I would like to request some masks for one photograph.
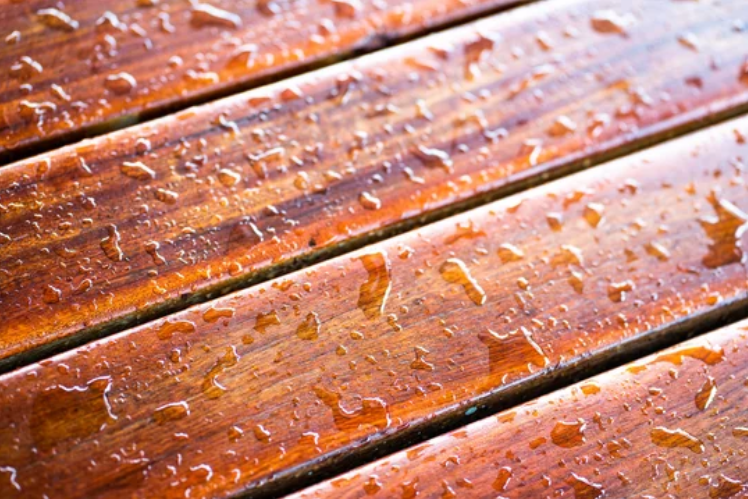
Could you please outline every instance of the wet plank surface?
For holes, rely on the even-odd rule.
[[[458,420],[476,405],[497,403],[562,376],[574,375],[624,352],[693,331],[694,324],[748,301],[746,258],[748,203],[745,166],[747,119],[743,119],[589,170],[191,309],[0,377],[0,454],[6,474],[0,484],[3,496],[53,494],[69,497],[224,496],[248,489],[270,491],[393,438]]]
[[[50,0],[1,0],[0,5],[0,109],[0,159],[17,150],[55,139],[59,142],[80,131],[130,124],[143,113],[149,114],[251,84],[286,71],[302,68],[316,62],[346,56],[355,50],[370,49],[441,24],[518,2],[514,0],[430,0],[361,2],[357,0],[295,1],[256,0],[195,2],[183,0],[79,0],[63,4]]]
[[[165,312],[288,267],[302,257],[317,257],[396,224],[417,221],[418,217],[488,191],[515,189],[581,165],[582,160],[627,148],[686,124],[743,108],[748,100],[743,49],[746,35],[734,21],[748,12],[746,2],[729,0],[716,5],[693,2],[657,3],[638,0],[624,10],[605,10],[619,2],[558,2],[523,8],[400,47],[76,145],[0,169],[0,303],[5,315],[0,324],[0,361],[71,338],[79,340]]]
[[[744,497],[748,490],[748,460],[745,455],[748,433],[748,322],[743,322],[696,339],[483,420],[311,488],[291,497],[297,498],[410,497],[439,498],[464,497],[565,497],[592,499],[603,497],[705,497],[714,498]]]

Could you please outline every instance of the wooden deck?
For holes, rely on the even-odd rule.
[[[225,2],[87,0],[68,4],[0,0],[0,63],[11,77],[0,84],[0,157],[14,159],[0,170],[0,497],[420,497],[745,497],[748,492],[746,377],[748,297],[748,125],[748,4],[740,0],[715,3],[594,0],[358,2],[354,0]]]

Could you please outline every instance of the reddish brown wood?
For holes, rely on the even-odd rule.
[[[148,115],[261,82],[282,73],[350,55],[353,51],[373,49],[387,43],[431,28],[514,3],[519,0],[426,0],[362,2],[357,0],[211,0],[206,2],[181,0],[78,0],[62,4],[52,0],[1,0],[0,9],[0,157],[56,139],[61,140],[92,131],[132,124],[144,113]]]
[[[31,352],[72,337],[78,341],[196,301],[214,293],[258,280],[330,251],[340,251],[397,224],[419,222],[419,217],[485,193],[510,191],[663,135],[745,107],[748,97],[748,82],[741,78],[745,34],[734,28],[734,19],[748,13],[748,3],[730,0],[714,5],[697,2],[630,2],[624,11],[616,1],[554,2],[521,9],[373,55],[37,157],[0,170],[0,359]],[[678,40],[683,33],[699,41],[698,51]]]
[[[684,138],[440,222],[60,355],[0,377],[0,452],[2,466],[13,469],[22,495],[79,497],[226,496],[244,490],[282,486],[363,450],[430,425],[459,421],[466,410],[481,404],[510,400],[519,393],[608,360],[617,353],[689,332],[695,321],[747,303],[748,176],[744,163],[748,118]],[[5,480],[3,494],[12,497],[13,489]]]
[[[748,386],[748,321],[704,336],[462,428],[360,468],[291,496],[295,499],[373,497],[421,497],[426,498],[481,497],[523,498],[530,497],[573,497],[580,499],[646,497],[667,497],[740,498],[748,494],[748,413],[746,409]]]

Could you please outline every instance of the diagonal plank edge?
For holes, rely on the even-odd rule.
[[[8,75],[0,86],[0,160],[84,136],[133,124],[142,118],[259,84],[282,75],[339,60],[360,51],[369,50],[443,26],[518,4],[523,0],[415,0],[406,4],[396,1],[361,2],[354,0],[233,2],[222,0],[207,2],[167,0],[148,2],[117,0],[79,0],[54,9],[47,0],[25,1],[1,0],[0,5],[0,32],[6,40],[0,42],[0,71]]]
[[[373,245],[346,255],[99,341],[0,377],[0,466],[12,472],[13,481],[0,482],[4,495],[64,495],[68,497],[221,496],[277,490],[311,473],[323,471],[343,455],[353,456],[404,434],[457,419],[476,404],[496,402],[548,380],[590,366],[629,347],[687,331],[689,322],[748,304],[748,202],[745,165],[747,118],[685,137]],[[81,481],[79,470],[91,471]]]
[[[291,496],[295,499],[414,496],[430,498],[456,497],[465,494],[471,497],[579,497],[595,499],[599,497],[658,497],[668,493],[682,497],[741,498],[748,488],[748,469],[745,458],[745,442],[748,437],[748,417],[744,411],[748,373],[748,322],[744,321],[711,333],[482,420],[327,481]]]
[[[7,367],[36,358],[46,351],[101,335],[283,271],[299,261],[346,249],[347,244],[488,192],[511,190],[558,174],[587,160],[634,147],[674,130],[746,108],[748,93],[741,50],[744,34],[733,21],[746,11],[746,3],[732,0],[713,5],[676,2],[659,5],[637,0],[623,10],[610,10],[617,2],[579,1],[542,4],[542,9],[530,6],[342,64],[52,152],[0,169],[0,305],[5,313],[0,325],[0,363]]]

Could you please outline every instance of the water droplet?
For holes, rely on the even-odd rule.
[[[124,255],[119,245],[120,237],[117,227],[110,223],[106,228],[107,230],[108,236],[101,240],[100,245],[101,248],[105,254],[111,261],[118,262],[122,261],[124,259]]]
[[[380,316],[384,311],[386,303],[391,287],[391,274],[390,263],[386,253],[382,251],[358,257],[368,273],[368,280],[362,284],[359,290],[358,306],[369,320]]]
[[[273,310],[265,314],[259,313],[256,317],[256,323],[254,327],[255,330],[261,333],[265,333],[268,327],[271,326],[280,325],[281,323],[280,319],[277,314],[275,310]]]
[[[433,168],[440,167],[451,173],[453,168],[453,162],[448,153],[439,149],[422,146],[418,146],[414,154],[425,166]]]
[[[583,215],[585,219],[591,227],[596,228],[602,222],[605,206],[599,203],[588,203],[585,207]]]
[[[716,395],[716,384],[714,378],[709,377],[697,393],[695,397],[695,404],[699,410],[706,410],[710,406],[714,399]]]
[[[372,425],[380,429],[385,429],[389,427],[391,422],[387,405],[381,398],[361,398],[361,408],[355,410],[351,410],[343,407],[340,394],[327,389],[321,386],[315,386],[314,391],[318,398],[332,411],[335,424],[338,429],[342,431],[353,431],[358,430],[361,425]]]
[[[309,312],[305,319],[298,327],[296,333],[299,338],[303,340],[315,340],[318,338],[321,324],[317,312]]]
[[[208,372],[202,385],[202,391],[208,398],[213,399],[218,398],[226,392],[227,388],[218,382],[217,377],[227,369],[236,365],[239,361],[239,357],[234,347],[230,346],[226,348],[226,353],[218,359],[216,363]]]
[[[745,486],[741,480],[733,479],[723,474],[719,474],[719,483],[710,487],[709,496],[713,499],[726,499],[734,496],[742,492]]]
[[[609,34],[624,34],[633,22],[633,18],[629,15],[625,16],[620,15],[614,11],[610,10],[602,10],[594,13],[591,19],[591,25],[594,30],[600,33]]]
[[[719,198],[713,192],[709,197],[709,201],[712,205],[716,213],[716,217],[705,217],[700,220],[701,226],[712,241],[709,247],[709,253],[702,259],[702,263],[709,268],[715,268],[734,263],[739,263],[743,261],[745,256],[740,245],[741,238],[748,228],[748,215],[741,211],[738,207],[726,200]]]
[[[486,36],[479,34],[475,40],[465,44],[464,52],[465,54],[465,67],[464,71],[466,79],[471,80],[480,75],[479,63],[483,58],[485,53],[492,50],[495,44],[494,40]]]
[[[549,134],[554,137],[562,137],[575,132],[577,128],[577,124],[572,120],[566,116],[560,116],[553,123],[548,130]]]
[[[226,187],[231,187],[239,183],[241,179],[240,174],[232,170],[226,169],[222,169],[218,171],[217,176],[222,185]]]
[[[472,276],[463,261],[456,258],[451,258],[444,262],[440,268],[440,272],[443,279],[449,283],[458,284],[462,286],[465,292],[475,305],[482,306],[486,300],[486,293]]]
[[[359,202],[364,209],[371,210],[377,210],[381,208],[382,204],[381,200],[368,192],[365,191],[360,194],[359,198]]]
[[[196,328],[194,323],[184,320],[178,320],[176,321],[166,321],[162,324],[157,333],[158,338],[162,340],[170,339],[175,333],[187,334],[195,332]]]
[[[605,491],[601,484],[595,483],[572,472],[570,476],[567,480],[574,490],[575,496],[576,499],[596,499],[602,497],[605,493]]]
[[[162,188],[159,188],[154,191],[154,197],[158,200],[166,204],[170,205],[174,205],[177,201],[179,196],[176,192]]]
[[[518,248],[514,245],[509,243],[504,243],[499,246],[498,254],[503,263],[507,263],[521,260],[524,256],[524,252]]]
[[[715,365],[723,361],[725,357],[724,352],[721,346],[705,345],[699,346],[691,346],[683,348],[657,356],[653,362],[669,362],[676,365],[682,365],[683,357],[690,357],[701,361],[708,365]]]
[[[490,375],[504,378],[510,374],[531,372],[530,364],[542,369],[548,365],[549,360],[537,343],[533,339],[530,332],[524,327],[504,335],[501,335],[489,329],[484,333],[480,333],[478,337],[488,349],[489,359],[488,358]]]
[[[124,162],[121,167],[121,171],[124,175],[137,180],[146,181],[155,179],[156,175],[154,170],[153,170],[143,163],[138,161],[139,162]]]
[[[42,299],[45,303],[50,304],[54,304],[60,302],[61,298],[61,290],[49,284],[44,287],[42,294]]]
[[[492,484],[493,489],[499,492],[505,491],[513,475],[511,467],[505,466],[498,470],[496,478]]]
[[[205,3],[193,4],[191,15],[191,22],[195,27],[213,26],[233,28],[238,28],[242,26],[242,20],[240,16],[230,12]]]
[[[128,73],[122,72],[116,74],[110,75],[106,78],[104,84],[107,89],[118,95],[124,95],[133,91],[137,86],[137,82],[135,78]]]
[[[188,403],[184,400],[179,402],[171,403],[158,407],[153,414],[153,420],[160,425],[177,420],[181,419],[190,415],[190,411]]]
[[[695,453],[699,454],[703,453],[705,449],[703,443],[697,438],[681,429],[670,430],[664,427],[656,427],[650,431],[651,440],[654,444],[662,447],[675,448],[679,447],[688,449]]]
[[[626,300],[626,293],[627,293],[635,289],[634,283],[630,280],[627,280],[622,282],[612,283],[608,287],[608,296],[610,300],[617,303],[622,302]]]
[[[417,345],[414,349],[415,355],[415,359],[411,362],[410,366],[412,369],[430,371],[434,371],[434,365],[426,360],[425,357],[429,352],[428,350]]]
[[[584,433],[586,429],[586,422],[582,419],[578,419],[577,421],[571,422],[557,421],[551,432],[551,439],[554,444],[563,448],[570,448],[582,445],[586,440]]]
[[[253,426],[253,433],[256,438],[263,443],[267,443],[271,441],[272,435],[270,431],[265,428],[262,424],[258,424]]]
[[[65,31],[74,31],[79,28],[79,23],[63,12],[55,8],[48,8],[46,9],[42,9],[36,12],[36,14],[40,21],[46,26],[55,29]]]
[[[203,318],[206,322],[210,323],[214,323],[221,319],[228,319],[234,316],[235,310],[232,308],[225,308],[211,307],[203,313]]]

